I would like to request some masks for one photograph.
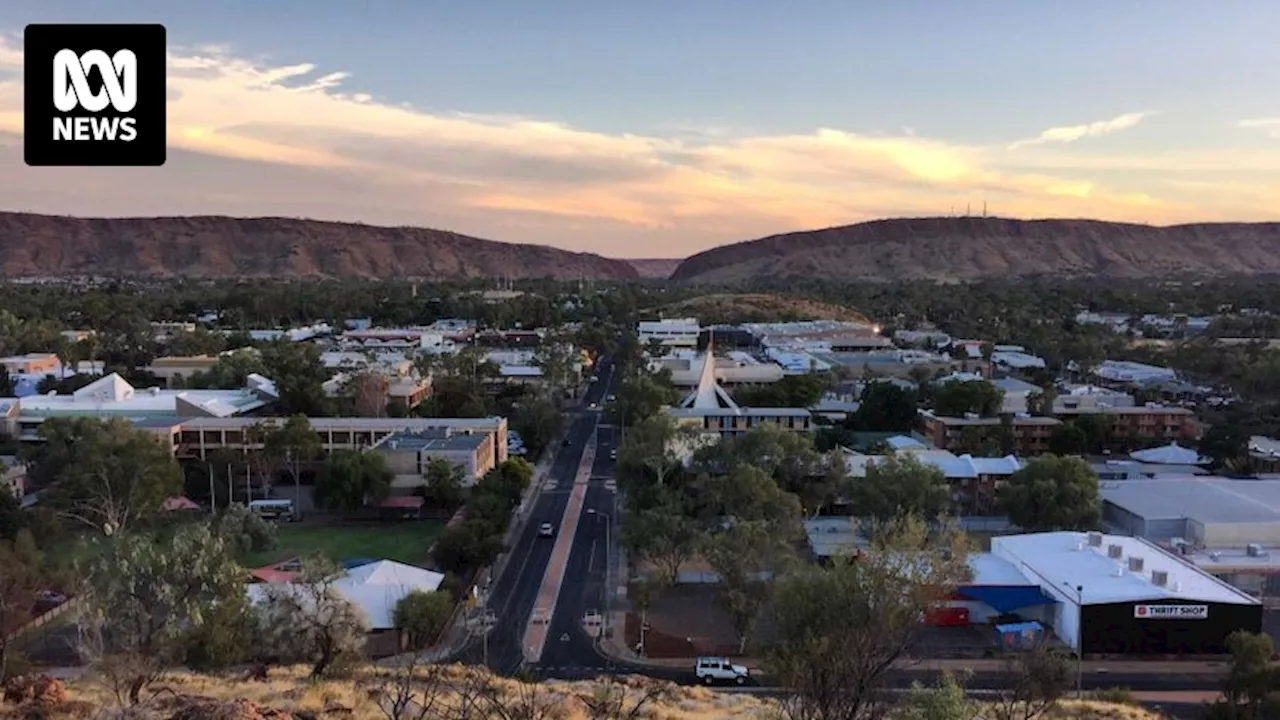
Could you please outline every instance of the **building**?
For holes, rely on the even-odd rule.
[[[1058,602],[1046,608],[1053,614],[1044,620],[1069,647],[1085,654],[1149,655],[1154,654],[1216,654],[1225,652],[1225,639],[1235,631],[1262,632],[1262,605],[1260,601],[1155,544],[1140,538],[1077,532],[1050,532],[996,537],[991,539],[991,554],[1008,562]]]
[[[729,386],[745,384],[766,384],[776,382],[784,376],[783,367],[773,363],[762,363],[749,354],[741,351],[732,351],[725,357],[714,357],[714,373],[716,381],[722,386]],[[689,350],[679,350],[672,354],[651,362],[653,369],[668,369],[671,373],[672,383],[678,388],[689,388],[696,387],[700,381],[702,368],[706,360],[705,356]]]
[[[46,375],[59,373],[63,366],[56,353],[30,353],[25,355],[5,357],[0,358],[0,364],[9,375]]]
[[[1047,365],[1044,359],[1026,352],[1023,347],[1011,345],[998,345],[993,348],[990,358],[991,363],[996,366],[1016,370],[1044,369]]]
[[[182,418],[231,418],[251,413],[276,401],[279,394],[270,380],[255,374],[249,376],[245,388],[238,390],[170,390],[156,387],[137,389],[113,372],[69,394],[32,395],[7,401],[16,405],[18,412],[9,414],[7,432],[23,440],[37,440],[39,424],[52,417],[90,417],[103,419],[118,417],[134,420],[147,419],[161,419],[177,422]]]
[[[1141,462],[1134,460],[1116,460],[1108,459],[1089,463],[1100,481],[1111,481],[1152,479],[1170,476],[1182,477],[1208,475],[1208,471],[1202,467]]]
[[[1006,427],[1009,434],[1009,443],[1014,456],[1033,456],[1048,452],[1048,441],[1054,429],[1061,425],[1061,421],[1055,418],[1024,415],[1005,416],[1008,420],[997,417],[949,417],[939,416],[927,410],[920,410],[921,434],[938,448],[954,451],[962,450],[968,444],[999,443],[1003,444]]]
[[[1013,455],[1002,457],[974,457],[966,454],[958,456],[946,450],[931,449],[910,438],[890,438],[899,445],[896,452],[913,457],[940,470],[946,479],[952,496],[953,509],[960,515],[998,515],[996,497],[997,489],[1024,465]],[[845,459],[848,475],[854,478],[866,477],[868,467],[883,462],[886,456],[845,451]],[[905,441],[911,441],[917,447],[911,447]]]
[[[701,432],[720,436],[744,434],[752,429],[766,425],[773,425],[789,431],[808,432],[813,429],[811,412],[805,408],[754,408],[742,407],[716,382],[714,349],[709,345],[703,357],[698,383],[695,389],[684,398],[679,407],[668,408],[669,415],[680,425],[695,428]]]
[[[637,326],[637,333],[639,341],[642,347],[656,341],[665,347],[696,348],[701,330],[698,320],[694,318],[681,318],[677,319],[664,319],[656,321],[640,321]]]
[[[1136,444],[1156,442],[1174,443],[1180,440],[1193,440],[1199,435],[1199,428],[1194,412],[1187,408],[1163,405],[1156,403],[1148,403],[1142,406],[1103,408],[1099,407],[1085,408],[1055,408],[1055,414],[1058,418],[1067,419],[1088,415],[1104,417],[1108,419],[1110,426],[1107,434],[1108,442],[1120,444]]]
[[[1093,385],[1070,385],[1054,399],[1053,409],[1054,413],[1065,412],[1084,412],[1092,410],[1099,412],[1118,408],[1131,407],[1135,405],[1134,397],[1126,393]]]
[[[495,435],[488,433],[471,433],[448,427],[439,427],[413,432],[400,431],[385,437],[369,449],[386,457],[388,466],[395,475],[391,489],[397,494],[408,494],[425,486],[424,475],[430,462],[436,459],[444,460],[463,469],[472,484],[496,466]]]
[[[1240,480],[1211,476],[1162,476],[1154,479],[1103,483],[1100,487],[1104,520],[1113,528],[1157,542],[1208,549],[1244,548],[1251,544],[1280,548],[1280,480]]]
[[[1264,473],[1271,473],[1280,472],[1280,441],[1264,436],[1252,436],[1249,441],[1248,449],[1251,468],[1256,472]]]
[[[1037,385],[1015,378],[998,378],[990,380],[991,384],[1002,391],[1003,395],[1001,412],[1010,414],[1029,413],[1031,409],[1031,398],[1042,393],[1043,389]]]
[[[326,367],[337,370],[336,374],[322,385],[328,397],[340,396],[354,375],[368,372],[386,379],[386,400],[400,402],[407,408],[414,408],[430,396],[432,386],[431,377],[422,378],[418,373],[412,361],[402,352],[393,351],[377,352],[322,352],[321,361]]]
[[[508,432],[506,419],[502,417],[476,418],[392,418],[314,417],[307,420],[319,436],[325,451],[370,449],[396,433],[425,433],[435,429],[448,429],[457,434],[487,435],[492,438],[492,464],[502,463],[508,456]],[[250,450],[262,448],[262,441],[256,427],[284,421],[279,418],[203,418],[170,420],[154,419],[135,424],[156,434],[182,459],[205,459],[210,452],[220,449]]]
[[[1099,378],[1114,383],[1146,383],[1156,381],[1172,381],[1177,379],[1176,371],[1169,368],[1154,366],[1138,362],[1106,360],[1092,370],[1093,374]]]

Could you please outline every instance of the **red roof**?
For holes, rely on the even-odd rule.
[[[298,573],[289,572],[278,570],[270,566],[251,571],[251,576],[260,581],[268,583],[288,583],[293,581],[297,578]]]
[[[380,507],[389,508],[417,509],[422,507],[424,503],[424,498],[416,496],[395,496],[386,498],[380,505]]]
[[[166,499],[163,504],[163,508],[167,511],[182,510],[199,510],[200,506],[196,503],[188,498],[183,496],[177,496]]]

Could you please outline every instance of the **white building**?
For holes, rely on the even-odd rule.
[[[1106,360],[1093,369],[1093,375],[1113,382],[1140,383],[1173,381],[1177,379],[1176,371],[1169,368],[1154,366],[1138,362]]]
[[[696,348],[701,331],[701,326],[696,318],[679,318],[677,319],[664,319],[656,321],[640,321],[637,326],[637,333],[640,344],[644,346],[653,341],[658,341],[665,347]]]

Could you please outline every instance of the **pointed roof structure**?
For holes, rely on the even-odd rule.
[[[1213,461],[1209,458],[1201,456],[1193,449],[1182,447],[1175,442],[1165,446],[1135,451],[1130,453],[1131,458],[1140,462],[1167,465],[1183,465],[1192,466],[1209,464]]]
[[[709,342],[704,355],[697,388],[681,403],[681,408],[692,409],[727,409],[736,410],[740,409],[738,405],[733,399],[719,384],[715,376],[715,357],[713,344]]]

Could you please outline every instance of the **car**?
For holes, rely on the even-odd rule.
[[[612,460],[616,460],[618,455],[618,452],[616,448],[614,448],[610,450],[610,459]]]
[[[589,409],[594,410],[598,408],[598,404],[594,402],[593,402],[589,404]]]
[[[744,685],[749,678],[749,671],[745,666],[734,664],[724,657],[700,657],[696,659],[695,674],[699,680],[708,685],[718,682],[732,682],[739,685]]]
[[[616,396],[612,394],[606,396],[606,401],[611,402],[616,401]]]
[[[540,524],[538,532],[540,537],[551,537],[555,535],[553,525],[549,522],[544,522]]]
[[[571,446],[571,442],[569,439],[565,439],[564,441],[563,439],[562,445],[563,447],[567,447]]]

